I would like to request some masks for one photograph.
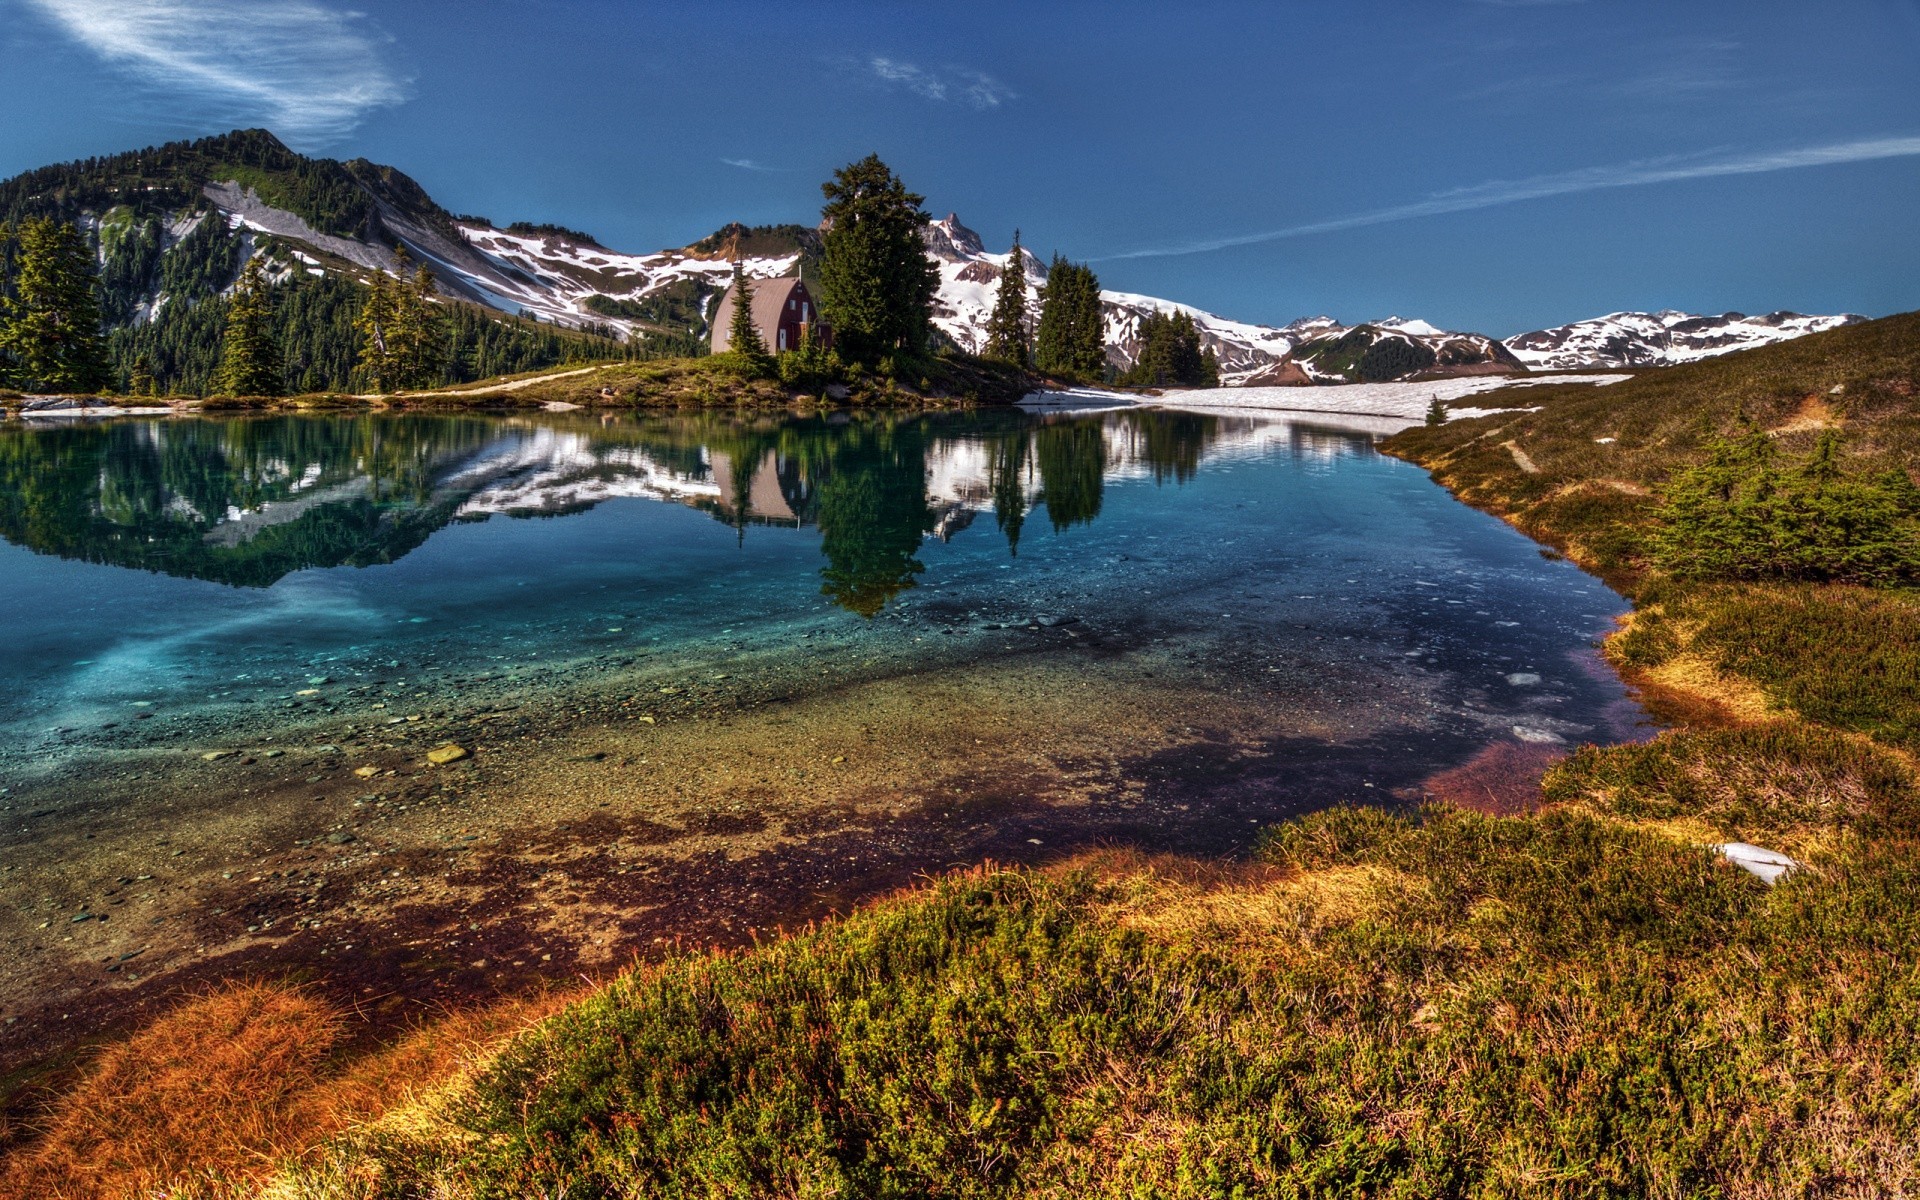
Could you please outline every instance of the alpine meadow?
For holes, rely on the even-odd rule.
[[[0,128],[0,1003],[0,1199],[547,1200],[598,1198],[1861,1198],[1920,1193],[1920,242],[1908,211],[1920,182],[1919,28],[1873,6],[1460,3],[1382,14],[1327,6],[973,5],[472,5],[23,0],[2,12],[15,119]]]

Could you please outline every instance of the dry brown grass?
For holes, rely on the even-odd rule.
[[[0,1170],[0,1198],[7,1200],[73,1200],[170,1194],[226,1195],[247,1193],[281,1161],[300,1154],[330,1136],[371,1121],[460,1076],[490,1046],[566,1004],[572,994],[553,992],[440,1015],[385,1046],[355,1054],[349,1049],[350,1017],[310,990],[279,982],[255,981],[227,985],[187,1001],[143,1030],[103,1051],[80,1084],[59,1099],[40,1135]]]
[[[14,1163],[0,1182],[0,1195],[11,1197],[100,1197],[149,1191],[214,1168],[249,1170],[304,1145],[310,1132],[299,1100],[317,1083],[330,1055],[343,1039],[347,1029],[337,1009],[299,989],[253,981],[224,987],[191,1001],[101,1055],[85,1080],[62,1100],[41,1140]]]
[[[1764,692],[1749,681],[1720,671],[1703,656],[1683,653],[1640,673],[1640,679],[1661,688],[1689,696],[1697,703],[1720,710],[1728,722],[1743,724],[1764,722],[1777,715],[1772,709]]]

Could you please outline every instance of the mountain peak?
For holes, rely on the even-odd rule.
[[[945,218],[928,223],[924,232],[924,238],[929,252],[942,261],[959,263],[978,259],[986,253],[980,236],[960,222],[956,213],[950,212]]]

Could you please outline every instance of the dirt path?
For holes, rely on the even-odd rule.
[[[446,396],[474,396],[500,394],[514,392],[545,382],[582,376],[606,369],[603,364],[563,372],[541,375],[519,380],[479,387],[442,389],[426,392],[412,392],[396,393],[392,398],[404,398]]]

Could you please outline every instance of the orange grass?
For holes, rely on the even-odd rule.
[[[553,992],[440,1015],[383,1047],[355,1055],[349,1048],[349,1014],[309,989],[277,981],[232,983],[188,1000],[144,1029],[103,1051],[79,1085],[58,1100],[38,1136],[0,1167],[0,1199],[69,1200],[174,1194],[184,1187],[217,1194],[264,1178],[277,1163],[458,1075],[483,1049],[561,1007],[571,996]]]

